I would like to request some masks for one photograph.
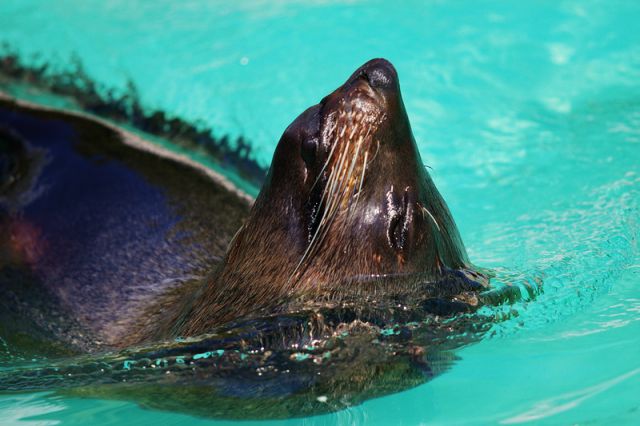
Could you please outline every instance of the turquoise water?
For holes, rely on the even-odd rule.
[[[21,1],[0,2],[0,43],[6,42],[29,64],[47,63],[51,74],[67,69],[77,57],[92,78],[110,88],[125,91],[128,79],[136,84],[142,104],[188,120],[205,122],[220,134],[241,135],[250,140],[256,160],[266,166],[282,131],[295,116],[337,86],[364,60],[380,56],[390,59],[398,69],[405,102],[423,158],[454,215],[472,260],[479,265],[544,277],[544,294],[533,302],[518,305],[519,317],[496,325],[483,341],[456,352],[460,359],[448,372],[419,387],[330,415],[294,420],[290,424],[474,424],[542,422],[548,424],[637,424],[640,420],[640,97],[640,8],[637,2],[588,1],[510,2],[489,1],[417,2],[391,7],[384,2],[324,1],[313,4],[293,1],[212,2],[72,1]],[[215,424],[219,422],[148,410],[123,402],[69,399],[42,393],[0,397],[0,419],[7,424]],[[21,91],[26,98],[38,94]]]

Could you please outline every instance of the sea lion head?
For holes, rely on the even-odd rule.
[[[306,275],[313,280],[334,280],[349,277],[420,272],[435,273],[444,265],[453,268],[460,267],[466,260],[463,247],[448,210],[427,173],[416,145],[401,94],[397,72],[391,63],[383,59],[374,59],[361,66],[340,87],[300,115],[285,131],[276,149],[267,183],[252,215],[271,216],[277,211],[286,216],[283,229],[288,235],[290,257],[297,260],[295,271],[299,279]]]
[[[383,277],[419,276],[420,280],[435,281],[447,270],[465,267],[468,262],[463,244],[447,207],[425,169],[414,139],[401,94],[397,72],[391,63],[383,59],[374,59],[359,67],[341,86],[296,118],[285,131],[276,148],[269,173],[247,221],[231,243],[220,274],[201,303],[203,311],[227,310],[223,305],[233,304],[232,313],[238,314],[240,305],[258,305],[292,295],[327,293],[337,297],[348,288]]]

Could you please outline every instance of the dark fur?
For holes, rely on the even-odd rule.
[[[292,309],[292,301],[313,300],[328,295],[335,301],[340,301],[365,281],[374,281],[377,276],[394,276],[393,285],[379,288],[392,293],[410,292],[411,282],[430,283],[446,282],[450,270],[472,270],[456,226],[446,205],[426,171],[415,143],[400,92],[396,71],[388,61],[377,59],[362,65],[342,86],[298,117],[286,130],[277,147],[266,182],[245,224],[233,241],[216,276],[206,284],[174,331],[179,335],[197,335],[239,317]],[[319,218],[331,199],[338,207],[322,229],[322,239],[313,241]],[[332,171],[345,177],[337,182],[343,189],[330,196]],[[477,273],[469,280],[486,284],[486,277]],[[354,170],[350,177],[365,177],[348,180],[348,167]],[[357,151],[358,135],[365,135]]]
[[[133,400],[145,406],[207,416],[235,418],[280,418],[336,411],[370,398],[417,386],[450,366],[454,359],[450,351],[480,338],[495,318],[470,315],[481,305],[519,298],[519,290],[486,292],[489,276],[471,265],[451,214],[425,169],[415,143],[402,100],[395,68],[385,60],[372,60],[358,69],[342,86],[298,117],[285,131],[277,147],[266,182],[250,211],[246,199],[186,164],[123,143],[124,132],[90,118],[0,101],[0,124],[12,129],[10,153],[1,159],[0,192],[19,165],[28,177],[28,198],[14,197],[26,192],[5,189],[0,214],[0,282],[0,336],[11,350],[10,360],[25,356],[96,352],[90,355],[53,361],[51,366],[16,368],[0,373],[0,392],[53,389],[74,395]],[[35,161],[34,150],[42,150],[46,163]]]

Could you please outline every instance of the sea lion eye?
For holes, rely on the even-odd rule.
[[[306,164],[308,168],[314,166],[317,152],[318,138],[307,138],[302,141],[301,147],[301,155]]]

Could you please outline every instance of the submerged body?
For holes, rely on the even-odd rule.
[[[417,385],[448,366],[452,358],[448,351],[478,338],[490,322],[467,315],[496,297],[488,289],[488,276],[471,265],[450,212],[422,164],[403,105],[395,69],[386,60],[372,60],[358,69],[341,87],[297,118],[286,130],[276,150],[264,187],[253,205],[222,181],[138,142],[125,133],[90,118],[21,106],[9,101],[0,101],[0,124],[14,130],[4,133],[14,153],[5,158],[0,193],[0,231],[7,235],[0,244],[0,285],[7,296],[0,306],[0,336],[13,348],[22,348],[27,356],[93,352],[97,355],[73,361],[64,360],[51,367],[0,377],[0,390],[60,389],[80,395],[131,399],[148,406],[218,417],[284,417],[336,410],[369,398]],[[7,183],[19,164],[33,171],[20,192],[32,194],[20,204]]]
[[[197,169],[151,152],[133,136],[79,115],[22,106],[8,100],[0,102],[0,125],[13,130],[0,131],[0,137],[14,147],[7,154],[7,184],[0,192],[0,285],[5,295],[0,302],[0,316],[7,319],[0,323],[0,335],[12,349],[28,345],[28,352],[47,354],[56,347],[66,352],[89,352],[121,346],[136,327],[139,315],[159,297],[169,291],[204,279],[219,262],[231,238],[247,215],[249,202]]]

